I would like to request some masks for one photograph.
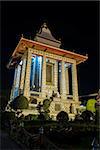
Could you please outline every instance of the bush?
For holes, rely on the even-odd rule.
[[[79,122],[79,123],[83,121],[83,117],[82,119],[81,115],[77,114],[75,117],[75,121],[74,119],[75,122]]]
[[[0,96],[0,108],[3,112],[4,111],[6,106],[7,106],[8,101],[6,97],[4,96]]]
[[[96,111],[95,106],[96,100],[94,99],[90,99],[87,101],[86,108],[87,110],[93,112],[95,112]]]
[[[10,128],[10,120],[15,120],[16,119],[15,112],[10,112],[4,111],[6,112],[2,112],[1,115],[1,127],[4,128]],[[7,127],[7,125],[8,125],[8,126]]]
[[[63,111],[62,111],[58,113],[56,118],[58,122],[65,123],[63,122],[68,122],[69,118],[67,113]]]
[[[45,120],[50,120],[50,115],[46,112],[43,113]]]
[[[2,112],[4,113],[2,114],[6,120],[14,120],[15,118],[15,112],[10,112],[4,111],[6,112]]]
[[[14,99],[10,104],[11,108],[15,110],[20,109],[27,109],[29,107],[29,103],[26,97],[22,95],[20,95]]]
[[[82,112],[81,117],[82,117],[84,122],[90,122],[92,117],[94,120],[94,115],[91,111],[85,110],[87,111]]]
[[[50,112],[49,108],[52,101],[51,99],[45,99],[43,102],[43,104],[44,116],[46,120],[49,120],[50,118],[49,114]]]
[[[38,119],[41,121],[42,121],[46,120],[44,114],[45,113],[41,113],[38,115]]]
[[[34,120],[38,120],[38,115],[28,114],[30,115],[25,116],[25,120],[29,120],[27,121]]]
[[[47,99],[46,98],[43,102],[43,108],[44,112],[49,113],[50,112],[49,108],[51,103],[51,100]]]

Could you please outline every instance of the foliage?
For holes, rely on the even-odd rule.
[[[25,120],[25,116],[22,114],[21,116],[16,119],[20,122],[21,122]]]
[[[0,116],[1,114],[1,121],[0,119],[1,123],[1,125],[4,129],[5,128],[5,124],[8,125],[6,124],[10,124],[10,120],[15,120],[16,119],[15,112],[10,112],[4,111],[6,112],[1,112]]]
[[[58,122],[63,123],[68,122],[69,118],[67,113],[63,111],[62,111],[58,113],[56,118]]]
[[[99,110],[96,110],[96,113],[95,113],[95,122],[97,125],[100,125],[100,108],[99,108]],[[99,106],[100,107],[100,106]]]
[[[4,115],[6,119],[11,120],[15,119],[15,112],[9,112],[5,111],[3,115]]]
[[[49,113],[50,112],[49,108],[51,103],[51,100],[47,99],[46,98],[43,102],[43,108],[44,112]]]
[[[83,120],[83,119],[80,114],[78,114],[75,116],[75,120],[73,121],[78,122],[82,122]]]
[[[86,110],[87,111],[82,112],[81,117],[82,117],[84,122],[90,122],[92,117],[93,118],[94,118],[94,114],[90,111]]]
[[[95,112],[96,111],[95,106],[96,100],[94,99],[90,99],[87,101],[86,108],[87,110],[93,112]]]
[[[49,112],[50,112],[49,108],[52,101],[52,99],[46,99],[43,101],[43,105],[42,106],[40,101],[37,107],[37,109],[39,113],[38,119],[42,120],[40,121],[45,120],[49,120],[50,119]],[[44,112],[40,111],[42,110],[43,107]]]
[[[50,119],[49,112],[50,112],[49,108],[52,101],[51,99],[46,99],[43,101],[43,105],[44,115],[45,119],[48,120]]]
[[[6,90],[2,90],[1,88],[0,93],[0,110],[3,111],[4,111],[6,106],[7,106],[10,96],[11,89],[9,88]]]
[[[82,113],[82,112],[86,110],[86,106],[83,106],[81,105],[78,110],[78,111]]]
[[[37,120],[38,119],[38,115],[28,114],[30,115],[25,116],[25,120],[30,120],[28,121],[33,120]]]
[[[6,106],[7,106],[8,101],[6,97],[5,96],[1,96],[0,99],[0,108],[3,112],[4,111]]]
[[[49,120],[50,118],[49,114],[46,112],[43,113],[45,120]]]
[[[40,113],[38,116],[38,119],[42,121],[46,120],[45,119],[44,113]]]
[[[20,109],[27,109],[29,105],[29,103],[26,97],[22,95],[20,95],[14,99],[10,104],[11,108],[15,110]]]

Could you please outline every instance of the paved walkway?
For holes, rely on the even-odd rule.
[[[3,150],[22,150],[22,148],[14,141],[10,138],[8,134],[3,131],[0,130],[0,149]]]

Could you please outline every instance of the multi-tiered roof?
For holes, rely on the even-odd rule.
[[[81,64],[80,63],[85,61],[89,58],[87,56],[81,55],[74,52],[73,52],[66,50],[60,48],[61,44],[61,41],[57,40],[52,36],[51,32],[47,26],[45,22],[41,27],[39,31],[36,35],[34,39],[34,40],[27,39],[22,37],[21,38],[18,44],[13,53],[9,63],[7,66],[9,68],[11,68],[15,66],[20,60],[22,56],[28,48],[36,48],[36,49],[52,53],[57,55],[64,56],[68,58],[75,59],[77,64]]]

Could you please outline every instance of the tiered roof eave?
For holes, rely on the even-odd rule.
[[[81,64],[79,63],[86,61],[88,58],[88,56],[80,55],[82,54],[77,54],[77,53],[66,50],[65,50],[55,47],[42,43],[32,40],[31,40],[21,37],[21,38],[17,46],[14,51],[10,60],[7,66],[7,68],[13,68],[11,67],[15,66],[16,62],[17,64],[19,60],[20,60],[22,56],[28,48],[33,48],[33,47],[39,50],[40,50],[52,53],[53,54],[59,55],[65,57],[72,58],[70,59],[75,59],[77,64]]]

